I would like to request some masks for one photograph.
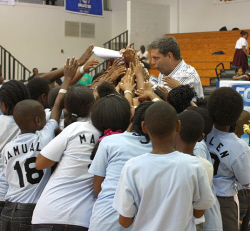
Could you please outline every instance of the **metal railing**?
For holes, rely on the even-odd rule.
[[[4,48],[1,45],[0,47],[0,63],[2,70],[2,74],[5,79],[8,80],[14,79],[15,80],[27,80],[30,75],[31,71],[27,68],[20,62],[9,52]]]
[[[104,48],[110,49],[118,51],[127,46],[128,44],[128,30],[124,32],[117,36],[105,43],[103,45]]]

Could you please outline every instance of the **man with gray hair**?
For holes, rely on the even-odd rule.
[[[197,72],[193,66],[187,65],[181,57],[179,45],[174,37],[166,36],[165,37],[158,39],[154,41],[149,45],[149,49],[151,49],[151,55],[152,63],[160,73],[157,85],[164,85],[169,91],[177,86],[187,84],[194,88],[198,98],[204,97],[203,90],[201,83],[200,78]]]

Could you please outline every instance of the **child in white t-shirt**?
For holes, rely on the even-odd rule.
[[[128,227],[134,222],[132,230],[141,231],[151,231],[196,230],[193,218],[193,213],[198,217],[202,216],[203,212],[199,210],[204,210],[212,206],[214,202],[214,197],[211,190],[206,172],[199,160],[189,155],[186,155],[175,150],[174,144],[176,133],[180,128],[180,123],[177,119],[177,115],[175,110],[172,106],[165,102],[156,102],[147,109],[145,116],[145,122],[142,123],[143,131],[148,133],[153,147],[152,152],[130,159],[123,168],[114,199],[113,207],[119,212],[120,216],[119,221],[122,226]]]
[[[243,108],[243,101],[241,95],[236,91],[230,87],[221,87],[221,88],[214,90],[208,99],[207,107],[213,118],[214,126],[211,132],[206,136],[206,143],[211,156],[214,162],[214,178],[213,182],[216,190],[216,195],[219,200],[223,224],[223,230],[230,231],[238,230],[238,212],[237,205],[234,200],[234,197],[237,193],[237,182],[244,186],[248,186],[250,182],[250,172],[249,149],[247,144],[236,136],[233,132],[229,132],[230,126],[236,123],[242,112]]]
[[[178,119],[180,120],[181,124],[181,130],[177,133],[175,142],[176,146],[176,149],[181,152],[188,154],[192,156],[195,156],[193,152],[195,146],[197,142],[200,142],[203,138],[203,132],[205,123],[201,115],[194,111],[185,111],[179,114],[178,115]],[[196,157],[200,160],[203,166],[206,170],[209,180],[210,186],[212,186],[213,178],[213,167],[211,163],[207,160],[197,155]],[[195,219],[195,222],[197,226],[197,230],[201,230],[201,228],[202,224],[205,220],[203,215],[201,219]]]
[[[202,225],[202,231],[221,231],[223,230],[222,225],[222,221],[220,209],[220,206],[217,198],[215,198],[215,202],[213,206],[205,211],[205,221]],[[204,131],[203,129],[204,137],[205,138],[211,131],[213,126],[213,122],[212,117],[208,110],[204,108],[192,106],[187,108],[188,112],[190,110],[198,113],[203,117],[205,124]],[[207,160],[212,164],[212,160],[204,139],[201,140],[202,141],[197,142],[194,148],[193,152],[195,156],[199,156]],[[214,185],[212,185],[212,190],[214,194],[215,195],[216,195]]]
[[[0,104],[3,115],[0,115],[0,122],[1,126],[0,133],[0,153],[1,153],[5,145],[16,137],[21,132],[19,128],[14,120],[13,115],[13,110],[15,105],[19,102],[26,99],[30,98],[29,92],[24,84],[18,81],[14,80],[10,80],[2,85],[0,92]],[[0,214],[4,205],[5,196],[8,189],[8,185],[5,177],[3,174],[3,167],[2,158],[0,158]]]
[[[32,220],[33,230],[47,229],[52,228],[58,230],[79,230],[83,231],[88,230],[92,210],[95,199],[93,189],[93,175],[87,171],[91,163],[91,154],[95,145],[99,144],[100,133],[109,128],[109,134],[120,128],[122,132],[128,127],[130,116],[130,108],[129,104],[125,98],[117,95],[110,95],[99,100],[94,104],[90,114],[90,108],[94,102],[94,97],[91,91],[88,87],[81,85],[76,85],[67,92],[65,99],[65,107],[71,116],[65,119],[68,126],[52,141],[42,150],[38,157],[36,162],[37,168],[42,169],[49,167],[58,161],[58,164],[43,192],[35,208]],[[91,114],[91,120],[87,115]]]
[[[148,139],[148,136],[141,131],[141,123],[144,119],[145,112],[148,107],[154,103],[152,102],[144,102],[137,107],[134,114],[132,132],[126,132],[119,134],[106,137],[102,140],[99,146],[95,157],[90,167],[89,172],[95,175],[94,178],[94,191],[97,197],[98,196],[93,208],[90,223],[89,231],[100,231],[98,230],[107,231],[114,230],[118,231],[127,230],[131,229],[126,229],[119,224],[119,215],[116,210],[113,209],[112,205],[115,192],[123,166],[130,159],[150,151],[152,150],[152,146]]]
[[[51,113],[50,120],[46,123],[45,113],[42,105],[38,101],[32,100],[24,100],[20,102],[14,107],[13,116],[16,123],[21,130],[21,134],[5,146],[2,152],[2,159],[4,170],[3,172],[6,177],[9,187],[8,191],[5,198],[5,205],[1,214],[1,224],[2,230],[11,231],[19,230],[25,227],[26,229],[31,229],[31,219],[34,207],[44,188],[50,176],[50,169],[45,171],[41,170],[37,170],[35,164],[37,156],[43,147],[49,143],[53,139],[55,130],[58,126],[58,123],[62,109],[65,92],[68,88],[71,80],[74,75],[74,69],[76,72],[77,66],[77,61],[73,59],[69,65],[69,58],[65,67],[65,77],[61,91],[58,96],[54,107]]]

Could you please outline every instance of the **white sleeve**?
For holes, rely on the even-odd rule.
[[[99,146],[93,161],[91,164],[90,168],[89,168],[88,172],[94,175],[101,176],[101,177],[105,177],[106,175],[106,169],[108,165],[108,153],[105,146],[105,138],[99,145]]]
[[[125,217],[129,217],[131,218],[135,216],[137,212],[136,199],[137,198],[136,193],[134,182],[134,178],[132,172],[129,168],[129,162],[127,162],[124,167],[121,174],[118,184],[113,202],[113,208],[121,215]]]
[[[46,124],[42,130],[38,131],[36,131],[36,133],[39,137],[40,143],[41,143],[41,147],[45,147],[54,137],[55,136],[55,132],[54,132],[55,130],[58,126],[58,124],[56,120],[52,119],[51,119],[49,120],[48,120]]]
[[[209,180],[206,171],[202,165],[200,169],[199,168],[199,173],[200,179],[199,177],[198,187],[196,188],[195,197],[194,195],[195,200],[193,203],[193,208],[199,210],[205,210],[212,207],[215,202],[215,198],[210,185],[209,182]]]
[[[59,135],[54,138],[51,142],[42,149],[40,153],[45,157],[53,161],[58,162],[59,162],[67,146],[68,142],[68,137],[69,135],[66,130],[63,130]]]

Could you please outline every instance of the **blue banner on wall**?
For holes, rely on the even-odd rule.
[[[103,15],[103,9],[102,0],[65,0],[65,7],[66,11],[70,11],[75,13],[84,14],[94,15],[101,16]]]
[[[243,100],[244,107],[248,107],[249,108],[248,112],[250,109],[250,81],[233,81],[224,80],[226,81],[221,80],[223,81],[218,81],[216,85],[217,85],[217,88],[222,87],[232,87],[234,89],[242,96]]]

